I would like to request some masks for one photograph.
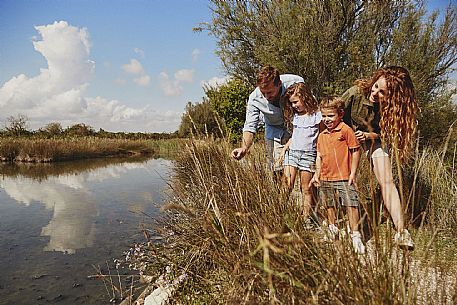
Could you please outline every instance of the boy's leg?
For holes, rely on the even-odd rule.
[[[347,208],[347,212],[348,216],[349,224],[351,231],[351,232],[358,231],[359,220],[359,216],[358,207],[348,206]]]
[[[327,207],[327,217],[329,225],[335,225],[336,221],[336,210],[334,206],[330,207]]]

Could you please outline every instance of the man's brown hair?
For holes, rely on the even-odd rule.
[[[277,69],[270,66],[263,66],[259,71],[257,77],[257,85],[259,88],[263,88],[267,86],[272,82],[273,82],[275,86],[278,86],[280,82],[280,75],[278,70]]]

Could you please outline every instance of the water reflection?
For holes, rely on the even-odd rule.
[[[126,172],[138,169],[147,170],[145,166],[145,159],[135,159],[128,162],[121,159],[105,159],[92,162],[76,162],[57,164],[1,164],[0,172],[3,176],[0,182],[0,186],[4,189],[5,193],[19,204],[29,205],[35,203],[42,203],[47,209],[52,211],[52,217],[49,223],[41,229],[41,236],[49,236],[49,243],[44,247],[44,251],[58,251],[69,254],[74,254],[76,250],[92,246],[96,232],[95,221],[98,211],[95,196],[93,190],[93,185],[109,179],[119,180]],[[149,199],[153,197],[151,193],[145,191],[140,195]],[[137,210],[143,210],[141,203]]]

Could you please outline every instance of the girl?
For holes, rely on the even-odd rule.
[[[321,114],[318,110],[318,103],[308,87],[303,83],[297,83],[290,86],[287,90],[284,96],[284,115],[286,128],[292,132],[292,136],[283,149],[280,160],[284,159],[286,182],[289,192],[293,189],[297,173],[300,173],[300,185],[303,201],[303,213],[305,217],[305,227],[310,228],[312,223],[309,217],[313,199],[312,196],[312,188],[309,184],[315,170],[316,153],[316,144],[319,131],[319,125],[321,121]]]
[[[356,85],[346,91],[342,97],[345,101],[345,114],[344,121],[355,130],[355,134],[371,161],[373,171],[380,186],[384,203],[391,216],[397,231],[394,238],[397,246],[410,250],[414,248],[414,243],[404,223],[404,214],[399,193],[394,182],[390,158],[391,154],[396,158],[397,164],[403,164],[409,157],[413,146],[417,126],[416,115],[418,109],[415,97],[414,88],[408,71],[404,68],[396,66],[392,66],[376,70],[370,79],[356,80]]]

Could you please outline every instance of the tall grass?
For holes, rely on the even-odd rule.
[[[66,138],[45,139],[35,138],[0,138],[0,157],[2,161],[46,162],[65,160],[70,160],[109,156],[114,156],[138,154],[151,154],[154,150],[153,145],[154,141],[146,140],[113,139],[93,137],[71,137]]]
[[[436,231],[431,227],[439,221],[440,230],[454,231],[455,219],[448,214],[457,212],[456,201],[444,203],[439,201],[455,199],[455,178],[442,181],[432,175],[441,160],[432,154],[419,158],[421,166],[417,170],[417,179],[428,185],[426,208],[423,213],[422,227],[419,231],[431,234],[416,234],[421,237],[414,252],[398,251],[391,242],[392,226],[371,224],[371,230],[376,233],[368,248],[368,254],[360,256],[354,253],[348,238],[332,243],[323,242],[322,233],[304,229],[301,208],[282,191],[272,174],[265,166],[265,152],[259,147],[253,148],[254,153],[240,163],[229,158],[230,147],[225,141],[208,141],[203,143],[191,142],[185,151],[178,155],[176,162],[176,176],[172,184],[175,196],[167,207],[167,216],[160,225],[166,241],[155,249],[149,257],[156,272],[165,264],[174,266],[180,272],[186,272],[190,278],[175,297],[183,304],[415,304],[452,304],[455,300],[455,277],[438,276],[433,285],[432,274],[436,270],[432,263],[420,264],[430,260],[429,249],[436,247]],[[375,185],[365,181],[361,190],[365,203],[376,197]],[[447,270],[451,273],[457,264],[457,259]],[[422,197],[416,194],[408,197],[412,199]],[[372,222],[375,218],[364,217]]]

